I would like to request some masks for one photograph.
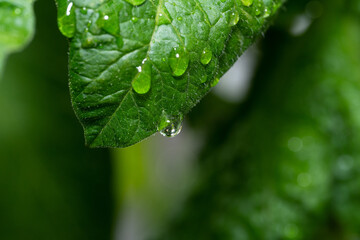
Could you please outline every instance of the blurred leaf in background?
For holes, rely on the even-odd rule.
[[[67,43],[57,29],[55,2],[46,0],[38,0],[35,4],[37,22],[35,39],[26,50],[10,57],[0,86],[0,239],[9,240],[28,239],[32,240],[65,239],[110,239],[111,235],[113,215],[113,205],[111,188],[112,174],[110,163],[110,155],[107,150],[91,150],[84,147],[81,127],[72,111],[67,82]]]
[[[33,35],[34,27],[33,0],[0,0],[0,79],[1,79],[3,64],[5,58],[7,54],[19,49],[30,40]]]
[[[279,17],[278,23],[262,42],[261,51],[263,55],[255,77],[249,99],[229,117],[222,121],[212,115],[222,115],[221,110],[231,108],[229,104],[217,103],[213,101],[211,105],[205,102],[198,107],[202,111],[191,115],[196,126],[203,128],[208,134],[207,143],[201,155],[199,181],[193,193],[176,219],[164,235],[163,239],[356,239],[360,237],[360,181],[359,177],[360,165],[360,67],[360,36],[359,5],[357,1],[347,1],[292,1],[287,4],[288,11]]]

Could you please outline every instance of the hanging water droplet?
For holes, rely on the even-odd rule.
[[[174,137],[178,135],[181,131],[182,130],[183,114],[179,113],[178,115],[171,117],[169,117],[164,111],[161,117],[160,123],[158,127],[158,132],[159,130],[160,134],[166,137]]]
[[[151,80],[152,68],[151,61],[150,63],[146,57],[142,62],[142,65],[138,67],[137,68],[138,72],[134,79],[133,78],[132,85],[133,89],[139,94],[145,94],[150,91],[151,85]]]
[[[215,87],[219,82],[220,79],[217,77],[211,82],[210,86],[213,87]]]
[[[172,70],[173,75],[177,77],[182,76],[186,71],[188,67],[189,63],[189,55],[183,47],[176,47],[178,48],[173,48],[173,49],[170,54],[169,61],[170,66]]]
[[[212,52],[210,48],[208,47],[206,47],[202,52],[201,58],[201,62],[204,66],[205,65],[209,64],[212,58]]]
[[[147,0],[124,0],[127,2],[133,5],[133,6],[137,6],[140,5],[146,1]]]
[[[241,0],[242,4],[247,7],[251,6],[253,4],[253,0]]]
[[[59,4],[58,9],[58,22],[59,28],[62,34],[67,37],[70,38],[74,36],[76,28],[75,8],[73,2],[68,1],[66,5],[62,4]]]
[[[230,18],[229,25],[231,26],[235,26],[239,21],[240,20],[240,16],[237,10],[235,10],[231,13]]]
[[[256,8],[255,11],[255,15],[258,16],[262,13],[261,12],[259,8]]]

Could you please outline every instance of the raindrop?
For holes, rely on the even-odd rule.
[[[230,26],[234,26],[239,22],[240,18],[240,16],[237,10],[235,10],[231,13],[230,18],[229,26],[230,24]]]
[[[138,18],[134,16],[134,17],[131,18],[131,21],[134,23],[138,22],[139,19]]]
[[[200,80],[201,83],[205,83],[207,81],[208,77],[207,75],[203,75]]]
[[[124,0],[127,2],[133,5],[133,6],[137,6],[142,4],[147,0]]]
[[[58,9],[58,22],[59,28],[62,34],[67,37],[71,38],[74,36],[76,28],[75,8],[73,2],[67,2],[69,3],[65,6],[59,6]]]
[[[156,21],[158,26],[165,24],[170,24],[171,22],[170,18],[169,17],[165,12],[165,11],[161,9],[160,11],[159,9],[159,15],[158,13]]]
[[[88,11],[86,7],[84,7],[79,11],[83,14],[87,14],[87,10]]]
[[[217,77],[211,82],[210,86],[213,87],[214,87],[219,83],[220,79]]]
[[[100,28],[114,36],[118,37],[120,35],[119,20],[117,16],[112,12],[107,9],[103,10],[100,10],[98,19],[96,21],[96,25],[99,29]]]
[[[189,63],[189,55],[183,47],[176,47],[178,48],[173,48],[173,49],[170,54],[169,61],[169,62],[173,75],[177,77],[182,76],[186,71],[188,67]]]
[[[66,16],[70,16],[73,5],[73,2],[70,2],[67,7],[66,12]]]
[[[160,123],[158,127],[160,134],[166,137],[174,137],[178,135],[181,131],[182,130],[183,114],[179,113],[178,115],[171,117],[169,117],[163,110],[163,114],[162,114]]]
[[[212,52],[210,48],[206,47],[202,52],[201,58],[201,62],[204,66],[205,65],[209,64],[212,58]]]
[[[251,6],[253,4],[253,0],[241,0],[242,4],[247,7]]]
[[[141,66],[137,67],[138,72],[134,79],[133,78],[132,85],[133,89],[139,94],[145,94],[150,91],[151,86],[151,82],[152,66],[150,62],[149,62],[147,58],[146,57],[143,61]]]

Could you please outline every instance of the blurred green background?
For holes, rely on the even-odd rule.
[[[157,135],[130,148],[117,150],[97,150],[85,148],[82,130],[71,108],[67,79],[67,42],[57,29],[55,4],[48,0],[39,0],[35,3],[36,23],[36,36],[24,51],[11,55],[8,59],[0,87],[0,239],[78,239],[124,239],[128,240],[163,239],[268,239],[336,239],[353,240],[360,239],[360,1],[356,0],[289,0],[266,35],[240,59],[214,90],[186,118],[182,134],[170,140]]]

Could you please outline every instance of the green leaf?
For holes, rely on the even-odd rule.
[[[32,38],[34,30],[34,16],[32,6],[33,0],[0,0],[0,73],[1,75],[4,60],[6,56],[10,53],[14,51],[19,50]]]
[[[251,1],[229,0],[89,0],[76,0],[72,1],[58,0],[58,17],[59,27],[63,34],[70,38],[70,90],[74,109],[85,130],[86,144],[92,147],[125,147],[136,143],[158,131],[165,129],[164,135],[175,136],[181,126],[176,123],[197,104],[201,99],[238,58],[256,39],[265,30],[270,18],[281,5],[283,0],[257,0]]]

